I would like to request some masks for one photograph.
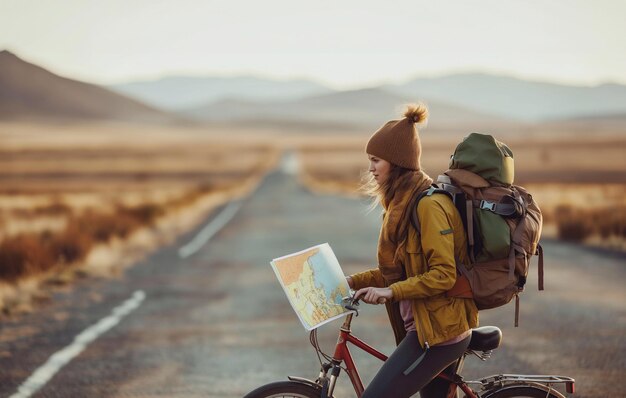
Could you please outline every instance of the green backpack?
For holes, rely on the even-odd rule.
[[[519,323],[519,295],[523,290],[527,278],[531,256],[539,255],[539,290],[543,290],[543,252],[539,242],[542,226],[542,213],[532,197],[523,187],[513,185],[514,171],[513,153],[505,144],[488,135],[473,133],[460,142],[451,158],[449,168],[430,189],[417,195],[411,208],[415,209],[421,198],[437,193],[445,194],[451,197],[462,218],[467,236],[470,264],[457,264],[457,283],[446,295],[453,297],[472,297],[479,310],[503,306],[516,297],[515,326]],[[417,212],[412,212],[411,222],[419,232]]]

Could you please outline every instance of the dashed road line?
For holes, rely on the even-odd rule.
[[[218,232],[222,228],[231,220],[238,211],[243,202],[241,200],[236,202],[232,202],[215,218],[211,221],[188,243],[180,248],[178,252],[179,257],[186,258],[194,254],[212,238],[214,234]]]
[[[110,315],[102,319],[79,334],[70,345],[53,354],[45,363],[34,371],[32,375],[21,384],[16,392],[9,398],[28,398],[40,389],[64,366],[83,351],[90,343],[94,341],[100,336],[115,326],[126,316],[136,309],[142,303],[146,296],[143,291],[139,290],[134,292],[132,296],[114,309]]]

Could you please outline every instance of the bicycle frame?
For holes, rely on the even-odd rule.
[[[478,381],[465,381],[460,374],[466,357],[473,354],[483,361],[490,357],[491,351],[478,352],[469,349],[457,361],[454,374],[450,375],[442,372],[435,377],[449,381],[450,387],[446,397],[451,398],[456,397],[457,387],[465,393],[466,398],[480,398],[480,396],[489,395],[501,388],[509,386],[532,386],[545,389],[547,393],[551,393],[561,396],[552,386],[556,384],[565,385],[567,393],[574,393],[575,380],[569,377],[549,375],[533,375],[503,374],[486,377]],[[364,387],[357,368],[349,349],[348,344],[349,343],[384,362],[389,358],[351,333],[351,324],[354,314],[349,313],[340,329],[339,335],[332,358],[327,357],[331,363],[322,363],[322,368],[316,381],[289,376],[290,380],[299,382],[321,388],[321,394],[323,398],[332,397],[336,382],[343,362],[356,394],[360,398],[364,391]],[[474,390],[468,385],[477,385],[481,387],[480,393]],[[314,346],[319,351],[319,347],[316,342]],[[331,377],[326,376],[331,369]]]
[[[339,374],[341,361],[345,363],[346,370],[356,393],[358,398],[364,393],[364,387],[357,368],[349,349],[348,344],[349,343],[382,361],[386,361],[388,357],[352,334],[350,328],[353,314],[349,314],[340,329],[340,332],[333,357],[332,370],[328,385],[328,396],[332,396],[337,378]],[[468,398],[479,398],[470,387],[459,378],[451,377],[441,372],[437,377],[442,378],[450,382],[451,386],[448,396],[454,398],[457,386],[462,389]],[[456,370],[461,366],[462,362],[460,362]],[[454,376],[458,377],[457,371]]]
[[[351,343],[362,350],[375,357],[383,361],[387,361],[388,357],[366,343],[351,334],[350,326],[353,314],[349,314],[340,329],[340,332],[333,357],[333,360],[337,362],[333,364],[336,368],[343,361],[346,365],[346,369],[349,377],[358,396],[360,397],[364,390],[363,384],[349,349],[347,343]],[[329,393],[332,394],[338,373],[338,370],[331,375],[329,386]]]

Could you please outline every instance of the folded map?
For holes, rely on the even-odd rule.
[[[343,307],[342,300],[349,295],[349,288],[343,272],[336,257],[328,243],[324,243],[304,250],[275,259],[270,263],[293,308],[306,330],[311,330],[351,312]]]

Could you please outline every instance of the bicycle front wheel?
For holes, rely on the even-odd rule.
[[[481,398],[566,398],[558,392],[543,385],[533,385],[510,385],[499,388],[495,390],[492,390],[481,396]]]
[[[306,384],[294,381],[281,381],[272,383],[262,386],[247,394],[244,398],[319,398],[321,395],[321,388]]]

